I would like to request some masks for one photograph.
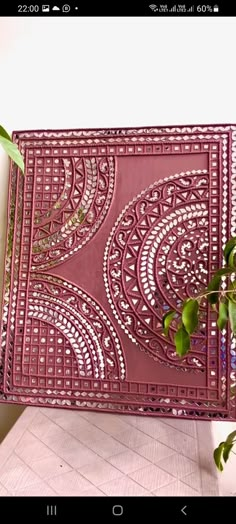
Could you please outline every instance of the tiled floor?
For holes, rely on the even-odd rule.
[[[212,447],[210,435],[210,423],[170,419],[157,419],[144,417],[119,415],[51,409],[27,408],[0,447],[0,495],[39,495],[110,496],[114,495],[157,496],[167,495],[186,496],[219,495],[217,477],[212,460]]]

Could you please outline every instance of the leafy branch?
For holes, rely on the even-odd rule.
[[[236,274],[235,253],[236,255],[236,236],[226,244],[224,251],[224,258],[227,266],[216,271],[206,289],[197,296],[188,298],[183,302],[181,312],[172,310],[169,310],[162,319],[163,332],[165,336],[169,336],[169,330],[173,321],[178,322],[178,328],[174,338],[176,352],[179,357],[184,357],[191,349],[191,335],[197,330],[199,323],[199,317],[200,309],[204,300],[207,300],[211,306],[218,314],[217,325],[220,330],[224,330],[229,320],[232,333],[236,336],[236,281],[231,280],[233,275]],[[226,289],[222,289],[222,281],[223,277],[227,282]]]
[[[217,314],[217,325],[220,331],[224,330],[229,322],[233,337],[236,337],[236,282],[235,278],[236,272],[236,237],[232,237],[227,243],[224,250],[225,267],[217,270],[213,276],[206,289],[197,296],[188,298],[183,302],[181,311],[169,310],[163,317],[162,322],[163,332],[165,336],[169,336],[169,330],[173,322],[177,323],[177,330],[174,336],[174,342],[177,355],[182,359],[191,349],[191,335],[197,330],[199,323],[199,315],[202,302],[206,300]],[[236,441],[236,430],[228,435],[227,439],[219,444],[215,450],[213,455],[215,463],[219,471],[223,471],[224,465],[228,460],[230,454]],[[231,398],[235,398],[236,394],[236,383],[230,389]],[[222,288],[223,278],[225,288]]]
[[[214,450],[214,455],[213,453],[215,463],[219,471],[223,472],[223,460],[225,464],[228,461],[229,455],[232,450],[233,447],[236,442],[236,431],[233,431],[233,432],[229,434],[226,440],[226,441],[221,442],[218,447]]]

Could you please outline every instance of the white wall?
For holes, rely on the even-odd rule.
[[[167,19],[154,17],[146,18],[41,18],[0,18],[0,118],[10,130],[14,128],[46,128],[137,125],[225,122],[236,122],[235,85],[236,18],[192,18]]]

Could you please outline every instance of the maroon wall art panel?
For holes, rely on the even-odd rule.
[[[203,307],[199,328],[192,336],[191,350],[183,359],[176,355],[174,343],[176,324],[172,325],[169,338],[162,334],[162,317],[170,309],[179,310],[183,300],[202,291],[216,269],[223,264],[223,247],[229,238],[236,235],[236,125],[123,129],[47,131],[22,131],[14,133],[14,139],[23,153],[26,167],[24,177],[15,166],[11,168],[8,214],[8,228],[0,340],[0,401],[34,405],[160,416],[173,416],[206,419],[236,420],[235,400],[230,392],[236,383],[236,348],[229,332],[217,330],[216,313],[207,305]]]

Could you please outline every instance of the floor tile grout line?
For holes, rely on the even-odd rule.
[[[148,435],[143,432],[141,433],[143,433],[153,440],[153,442],[156,442],[162,444],[164,446],[169,447],[167,448],[173,451],[173,454],[177,454],[183,456],[185,458],[187,458],[192,461],[197,463],[196,460],[193,459],[187,456],[173,448],[172,448],[168,445],[167,444],[162,442],[159,440],[155,439],[155,438]],[[135,447],[135,452],[136,450],[138,454],[141,454],[137,451],[138,449],[138,448],[149,444],[144,444],[140,446],[139,445],[136,449]],[[115,437],[113,438],[119,442],[121,442]],[[149,443],[151,444],[153,443]]]
[[[16,428],[18,428],[18,421],[20,421],[21,426],[22,424],[22,420],[24,420],[26,413],[27,410],[25,409],[19,418],[12,427],[6,436],[1,443],[0,448],[0,458],[2,454],[2,452],[3,451],[6,445],[7,437],[11,436],[16,432]],[[36,408],[34,413],[27,426],[21,433],[21,434],[16,437],[16,440],[14,444],[15,446],[18,444],[22,437],[25,433],[30,425],[34,420],[40,408]],[[12,446],[11,452],[8,447],[8,451],[1,462],[0,469],[1,470],[11,455],[12,451],[14,448]]]
[[[180,455],[199,464],[199,458],[198,456],[198,461],[194,460],[194,459],[187,456],[182,453],[175,450],[168,445],[154,438],[147,434],[143,431],[138,428],[136,428],[131,425],[129,425],[132,429],[136,429],[136,431],[140,432],[145,435],[149,437],[154,442],[158,442],[163,445],[167,447],[171,450]],[[78,437],[76,437],[69,431],[67,431],[58,424],[57,423],[53,421],[47,416],[48,419],[59,427],[64,431],[72,436],[82,444],[86,447],[89,447],[81,441],[80,441]],[[136,450],[133,448],[130,448],[125,444],[120,441],[116,437],[116,435],[114,436],[104,431],[108,436],[108,437],[112,438],[130,450],[131,449],[134,451]],[[91,425],[99,429],[101,429],[97,425],[90,422]],[[193,438],[193,442],[194,441],[198,440],[195,438],[191,437],[189,438]],[[113,417],[116,415],[112,415]],[[91,452],[91,448],[87,448],[90,449]]]
[[[112,455],[109,457],[105,458],[101,458],[104,462],[111,466],[121,473],[122,473],[122,475],[127,477],[130,478],[132,478],[128,476],[133,473],[135,473],[141,470],[142,469],[152,466],[157,467],[167,474],[171,475],[170,473],[165,470],[161,467],[154,463],[150,460],[143,456],[138,454],[141,458],[143,458],[149,462],[149,464],[145,466],[143,466],[133,471],[131,471],[127,473],[124,472],[117,467],[110,463],[108,459],[113,457],[117,457],[120,454],[124,453],[126,452],[122,452],[120,453],[116,455]],[[79,469],[78,467],[76,470],[76,471],[83,475]],[[81,467],[81,468],[86,467],[91,465],[91,463],[89,464]],[[132,449],[128,448],[129,450],[135,453],[136,452]]]
[[[81,473],[68,464],[71,469],[70,471],[66,471],[66,473],[61,473],[47,479],[42,479],[44,478],[39,477],[39,480],[41,480],[41,482],[45,482],[45,484],[55,492],[56,495],[57,493],[51,486],[47,481],[52,479],[56,479],[56,478],[61,476],[62,474],[65,475],[68,473],[74,472],[77,473]],[[16,451],[15,452],[15,453],[24,463],[34,474],[38,475],[38,473],[35,473],[35,471],[18,455]],[[96,487],[94,483],[93,485],[89,480],[84,477],[91,485],[91,486]],[[59,458],[62,458],[57,455],[55,455]],[[63,458],[62,460],[65,462],[66,462]]]
[[[35,471],[37,470],[32,469],[32,467],[27,463],[25,461],[18,453],[18,452],[14,450],[14,452],[17,456],[19,458],[24,462],[25,466],[29,467],[31,470],[33,472],[38,475],[40,479],[42,482],[46,482],[52,478],[54,478],[60,475],[54,475],[47,478],[44,478],[39,475],[40,474]],[[55,457],[62,461],[66,464],[66,466],[70,467],[70,471],[65,472],[68,473],[72,471],[75,471],[71,465],[69,464],[61,457],[54,452],[53,451]],[[43,459],[41,459],[42,460],[46,460],[53,456],[53,455],[46,457]],[[40,459],[37,460],[33,460],[32,463],[39,462],[40,460]],[[60,473],[63,474],[63,471]],[[50,449],[51,451],[51,448],[47,448]]]
[[[107,459],[117,456],[118,454],[116,455],[110,455],[110,456],[105,458],[103,457],[98,456],[98,459],[102,460],[107,464],[113,467],[123,474],[124,475],[129,476],[129,474],[126,474],[120,470],[115,466],[108,461]],[[164,472],[168,474],[169,474],[167,471],[160,466],[148,459],[147,460],[145,456],[144,458],[140,453],[137,453],[139,456],[146,459],[150,464],[151,465],[158,467]],[[129,451],[138,452],[132,448],[130,448],[124,444],[122,443],[127,449]],[[79,470],[79,468],[75,468],[74,470],[84,476]],[[138,468],[138,469],[129,473],[134,473],[137,471],[144,468]],[[88,466],[92,463],[89,464],[89,462],[87,465],[81,466],[81,468],[84,467]],[[91,451],[96,454],[91,448],[87,448]],[[176,451],[172,454],[178,454]],[[75,439],[80,443],[79,439]],[[157,442],[153,439],[153,442]],[[46,446],[50,449],[52,449],[48,447],[49,446]],[[150,466],[146,466],[144,467],[148,467]],[[120,444],[120,441],[116,441],[119,442]],[[43,443],[41,440],[40,441]],[[171,449],[173,448],[168,448]],[[69,466],[71,467],[70,464]],[[59,427],[61,427],[60,425]],[[37,438],[39,438],[38,436]],[[149,437],[151,438],[153,437]],[[85,447],[87,447],[86,445]],[[121,453],[123,453],[122,451]],[[63,458],[62,460],[64,460]],[[190,458],[189,460],[191,460]],[[66,462],[65,460],[64,462]],[[57,476],[59,476],[58,474]],[[53,478],[55,478],[54,476]],[[86,478],[85,476],[84,478]]]
[[[142,455],[141,454],[138,450],[138,447],[142,447],[143,446],[139,446],[136,448],[131,448],[121,442],[114,436],[105,432],[104,433],[115,440],[119,443],[120,443],[130,451],[132,451],[136,453],[140,456],[146,459],[150,464],[155,466],[162,470],[164,472],[168,474],[170,474],[157,463],[153,463],[153,462]],[[199,465],[199,458],[198,456],[198,461],[194,460],[191,458],[187,456],[183,455],[183,453],[179,452],[176,450],[175,450],[169,446],[153,438],[148,435],[143,431],[130,425],[130,427],[139,431],[145,435],[147,435],[153,442],[159,442],[167,447],[174,452],[172,453],[178,455],[179,455]],[[48,419],[57,426],[61,429],[66,433],[68,433],[76,439],[80,443],[90,450],[91,451],[96,454],[94,451],[85,444],[68,431],[67,431],[54,421],[53,421],[47,416]],[[111,455],[108,457],[104,458],[97,455],[98,456],[98,460],[100,459],[104,461],[105,463],[110,465],[111,466],[111,464],[107,459],[117,455]],[[83,476],[83,475],[79,470],[79,468],[76,468],[75,472],[76,471],[82,475],[86,480],[87,478]],[[90,422],[88,422],[90,425],[100,429],[99,427],[94,424]],[[129,473],[134,473],[144,468],[138,468],[138,469]],[[124,474],[122,471],[112,465],[118,471]],[[129,474],[125,474],[130,479]],[[174,478],[178,480],[178,477],[172,477]],[[40,440],[45,446],[47,444],[45,444]],[[48,445],[47,447],[51,450],[51,449]],[[193,441],[197,440],[193,438]],[[88,466],[92,463],[88,464],[86,465]],[[144,467],[148,467],[150,466],[146,466]],[[56,475],[55,477],[52,478],[56,478]],[[67,462],[65,461],[64,461],[65,463]],[[85,465],[84,465],[85,467],[87,466]]]
[[[187,475],[179,476],[177,474],[176,479],[177,480],[181,481],[184,478],[190,475],[195,473],[194,471],[192,472],[185,474]],[[158,466],[159,469],[162,469],[162,470],[170,475],[175,476],[175,474],[163,469],[163,467],[160,466],[158,462],[157,464],[153,464],[157,466]],[[200,468],[198,468],[198,471],[200,471]]]
[[[73,469],[71,465],[67,463],[64,459],[55,453],[55,451],[54,451],[37,437],[41,444],[42,444],[49,449],[53,453],[51,456],[54,454],[56,457],[60,459],[73,471]],[[18,458],[24,462],[25,466],[27,466],[31,471],[37,475],[39,474],[37,473],[35,473],[35,469],[34,471],[28,463],[20,456],[16,450],[15,448],[11,456],[14,454],[17,455]],[[35,435],[28,429],[28,430],[35,438]],[[44,481],[45,480],[41,477],[38,478],[40,478]],[[46,459],[50,457],[50,456],[49,454],[49,457],[45,457]],[[33,462],[37,462],[36,459],[35,461],[31,461]],[[69,472],[70,471],[66,472],[69,473]],[[38,460],[40,460],[39,458]],[[47,481],[46,482],[47,484]]]
[[[88,422],[88,420],[84,417],[82,417],[87,423],[95,428],[100,429],[98,430],[102,431],[109,436],[112,437],[112,435],[105,430],[103,430],[98,426],[92,422]],[[55,421],[51,421],[53,420],[47,415],[46,415],[49,420],[57,425],[62,429],[65,429],[60,424]],[[131,427],[133,427],[129,424],[125,424],[127,425],[127,430]],[[74,436],[69,430],[65,430],[69,433],[73,436]],[[81,411],[80,413],[79,411],[79,417],[80,415]],[[113,417],[115,416],[113,415],[112,415]],[[74,438],[76,438],[75,436]],[[41,412],[42,414],[42,411]]]
[[[104,460],[105,463],[109,465],[115,469],[124,476],[125,474],[122,472],[117,468]],[[79,470],[79,469],[78,467],[75,471],[77,472],[87,480],[89,479]],[[84,467],[90,466],[92,464],[88,464],[86,465],[81,467],[81,469]],[[121,477],[117,477],[116,479],[111,479],[111,483],[112,482],[117,479]],[[99,485],[93,484],[94,487],[98,487],[99,489]]]
[[[82,416],[83,420],[84,420],[90,425],[96,428],[105,433],[109,436],[114,438],[114,435],[111,435],[111,433],[108,433],[107,430],[101,429],[96,423],[89,421],[88,420],[88,419],[81,414],[83,412],[79,412],[79,416]],[[131,428],[132,429],[136,429],[138,432],[139,430],[139,429],[134,427],[132,424],[126,423],[124,424],[127,425],[127,431]],[[56,424],[61,428],[64,429],[63,426],[60,425],[60,423],[53,421]],[[112,415],[113,418],[116,418],[116,415]],[[46,415],[49,419],[50,420],[52,421],[48,415]],[[121,433],[126,430],[122,430],[120,433]],[[123,420],[120,421],[123,423]],[[140,431],[143,433],[145,432]],[[105,413],[100,413],[103,414]],[[117,416],[119,416],[118,414]],[[150,438],[152,438],[151,436]],[[42,411],[41,412],[42,414]]]
[[[124,475],[128,475],[123,472],[117,467],[110,463],[108,459],[119,455],[126,452],[126,451],[123,451],[118,454],[114,455],[110,455],[109,457],[102,457],[98,455],[90,448],[87,449],[91,451],[97,455],[97,461],[101,460],[118,471]],[[83,473],[81,473],[80,468],[74,468],[69,464],[61,457],[54,452],[55,455],[63,460],[72,470],[72,471],[76,471],[82,475],[86,480],[87,478],[88,477],[84,477]],[[155,465],[153,462],[139,454],[137,455],[148,461],[150,465]],[[38,437],[35,437],[50,450],[52,449],[46,444]],[[136,452],[132,449],[122,444],[123,445],[127,448],[127,451],[133,451],[134,453]],[[93,463],[89,463],[82,466],[81,467],[81,468],[86,467],[91,465]],[[139,471],[139,469],[143,469],[141,467],[134,471]],[[51,478],[54,478],[61,475],[57,475],[53,477]],[[80,443],[79,439],[75,439]],[[32,432],[31,435],[35,436]],[[17,456],[21,457],[17,454]],[[21,460],[25,461],[22,459],[21,459]],[[144,466],[147,467],[149,466]]]
[[[50,487],[48,484],[47,479],[43,479],[32,469],[30,465],[26,463],[24,459],[21,458],[15,450],[14,449],[14,454],[23,462],[25,466],[29,468],[31,472],[32,472],[36,475],[37,475],[40,481],[43,482],[44,482]]]
[[[83,493],[83,491],[88,491],[86,490],[91,489],[91,487],[99,489],[99,487],[94,484],[88,479],[81,474],[78,470],[74,469],[71,471],[75,473],[79,473],[83,478],[85,480],[90,484],[90,486],[89,488],[87,487],[81,491],[81,497]],[[52,478],[52,480],[56,480],[60,475],[56,475],[58,476]],[[71,473],[71,472],[67,472],[63,475],[66,475],[67,473]],[[51,487],[50,483],[49,486],[50,487]],[[61,495],[59,496],[63,496],[65,495]],[[58,494],[57,491],[56,494]]]
[[[55,452],[50,446],[40,439],[40,437],[36,436],[31,430],[29,427],[28,430],[32,436],[39,440],[40,443],[42,444],[48,449],[52,452],[52,456],[55,455],[60,458],[60,459],[66,463],[66,465],[70,467],[71,469],[71,465],[64,460],[64,459],[55,453]],[[20,455],[19,458],[21,458]],[[25,462],[23,459],[22,460]]]
[[[191,488],[193,487],[188,485],[190,484],[187,484],[184,480],[184,478],[187,478],[185,477],[182,479],[181,479],[184,484],[192,489],[193,489],[201,494],[202,496],[202,487],[201,480],[200,481],[201,486],[200,489],[200,490],[193,488]],[[201,474],[200,473],[200,480],[201,479]]]
[[[82,478],[87,481],[90,485],[90,487],[86,487],[85,489],[82,489],[81,494],[82,497],[84,491],[88,491],[87,490],[95,487],[95,488],[99,489],[100,488],[96,488],[98,487],[90,481],[84,477]],[[78,472],[76,470],[72,470],[76,473]],[[52,478],[54,479],[58,478],[56,477]],[[59,495],[60,496],[66,496],[64,495]],[[57,495],[58,495],[58,491],[57,493],[56,491]]]
[[[110,463],[107,459],[108,459],[114,456],[116,456],[119,454],[115,455],[112,455],[108,457],[105,458],[100,456],[90,448],[88,448],[88,450],[93,452],[97,457],[96,462],[100,462],[98,461],[100,460],[104,462],[108,465],[115,468],[116,469],[124,475],[124,473],[115,466]],[[55,455],[62,460],[70,467],[72,471],[76,471],[80,474],[86,479],[87,479],[79,470],[80,468],[74,468],[68,463],[60,455],[55,453],[49,446],[39,439],[39,437],[36,437],[39,441],[47,447],[50,451],[52,450]],[[81,467],[81,468],[91,465],[91,463],[89,463],[82,466]],[[50,478],[55,478],[61,475],[56,475]],[[80,443],[79,439],[75,439]],[[130,451],[133,451],[129,449],[131,448],[126,448]],[[23,459],[20,459],[24,461],[23,462],[27,465]],[[34,436],[35,436],[32,432],[31,434]],[[18,457],[21,458],[21,457],[17,454]],[[153,464],[149,461],[151,465]]]
[[[163,472],[164,473],[168,474],[166,475],[172,476],[174,480],[170,482],[170,484],[175,481],[179,479],[162,468],[156,465],[157,464],[151,464],[155,467],[157,467],[157,469],[161,469]],[[131,473],[132,474],[142,470],[143,469],[144,469],[150,466],[146,466],[142,468],[141,468],[138,470]],[[131,477],[130,477],[131,479],[133,478]],[[128,475],[129,477],[129,474]]]
[[[159,420],[159,422],[166,425],[174,430],[184,434],[185,435],[195,440],[197,439],[197,436],[190,435],[182,430],[176,428],[169,423],[167,422],[163,422],[163,420]],[[126,425],[138,430],[142,432],[142,429],[136,427],[132,424],[128,422],[124,422],[124,420],[122,419],[120,420],[126,424]],[[123,415],[116,414],[113,414],[109,413],[101,412],[101,414],[105,414],[109,415],[113,417],[118,417]],[[150,417],[139,415],[133,415],[136,416],[140,419],[143,419],[150,420]],[[83,416],[83,411],[79,411],[79,415],[82,416],[83,419],[87,421],[86,417]],[[188,419],[179,419],[182,420],[186,420],[187,423]],[[157,416],[155,420],[158,421],[158,417]],[[96,424],[92,423],[90,424],[94,425]],[[96,412],[97,413],[99,414],[100,413]],[[193,421],[191,420],[190,420],[188,421]],[[195,419],[194,422],[196,422]]]
[[[159,437],[155,438],[151,436],[146,433],[141,429],[129,424],[129,426],[133,429],[135,429],[140,432],[152,439],[156,442],[159,442],[164,445],[170,449],[174,449],[168,445],[158,440],[158,438]],[[184,432],[176,429],[177,432],[178,430],[181,434],[182,433],[188,437],[192,438],[195,442],[197,439],[196,437],[192,437]],[[186,457],[183,453],[175,451],[175,452],[187,458],[189,458],[190,457]],[[116,435],[113,436],[109,434],[111,436],[115,439],[118,440],[116,437]],[[168,425],[168,428],[170,428],[173,426]],[[92,425],[96,425],[94,424],[92,423]],[[97,425],[98,429],[100,429]],[[192,459],[193,461],[195,460],[193,459]],[[85,420],[87,420],[86,418]]]
[[[24,460],[24,459],[21,458],[15,450],[14,449],[10,456],[11,457],[15,455],[25,464],[23,465],[30,469],[31,472],[35,474],[34,475],[38,476],[39,482],[37,483],[44,482],[49,486],[47,487],[50,487],[47,482],[40,478],[32,469]],[[38,483],[34,484],[30,484],[27,486],[24,487],[26,488],[32,486],[34,486]],[[14,467],[10,469],[15,469]],[[18,467],[22,467],[24,466],[20,466]],[[3,487],[5,487],[4,484]],[[10,490],[9,493],[11,493]],[[6,487],[5,489],[7,489]]]
[[[193,438],[191,439],[196,440],[196,438],[191,436],[180,430],[176,430],[178,429],[171,427],[173,426],[168,425],[168,429],[169,428],[183,434],[188,437]],[[145,433],[142,429],[136,428],[137,429],[140,431]]]
[[[193,488],[192,488],[186,484],[184,484],[188,487],[194,491],[195,491],[198,496],[203,496],[200,494],[198,495],[199,492]],[[191,495],[176,495],[178,498],[178,496],[181,497],[186,497],[184,496],[189,497],[187,496],[191,497]],[[160,489],[162,489],[162,487],[158,488],[157,489],[157,490],[156,489],[150,492],[153,493],[155,495],[154,491],[155,492],[156,491]],[[181,482],[181,479],[178,479],[176,480]],[[165,487],[164,485],[163,487]],[[163,496],[165,496],[164,494]],[[175,496],[174,494],[173,496]]]
[[[126,474],[107,460],[108,459],[124,453],[125,452],[122,452],[116,455],[111,455],[108,457],[104,458],[97,455],[98,460],[102,460],[103,462],[116,469],[121,475],[122,476],[117,478],[125,477],[130,479],[133,481],[132,477],[129,475],[137,472],[151,465],[160,469],[165,473],[171,475],[174,479],[170,482],[172,483],[175,481],[181,480],[183,477],[180,479],[177,477],[172,475],[167,471],[161,467],[158,463],[154,463],[142,455],[138,452],[137,447],[134,451],[134,449],[129,447],[122,443],[123,446],[126,447],[127,451],[132,451],[149,462],[149,465],[137,469],[137,470],[130,472]],[[76,471],[91,484],[91,486],[98,488],[99,485],[97,486],[89,481],[79,470],[80,468],[73,469],[73,467],[69,464],[61,457],[57,455],[56,455],[55,451],[54,451],[37,436],[32,432],[30,431],[30,427],[28,427],[26,431],[28,431],[36,438],[45,446],[55,455],[59,458],[61,458],[71,469],[71,471]],[[20,457],[16,451],[14,451],[15,453],[30,470],[35,474],[35,471]],[[44,478],[39,477],[39,482],[44,482],[49,488],[53,489],[49,483],[48,485],[47,479],[42,479]],[[181,453],[179,453],[168,446],[171,451],[172,449],[174,455],[181,455]],[[159,442],[154,439],[154,438],[149,436],[150,439],[154,442]],[[52,477],[50,477],[54,479],[61,475],[56,475]],[[110,436],[116,440],[120,443],[120,441],[114,437],[108,434]],[[75,439],[76,441],[77,439],[80,444],[81,441],[72,435]],[[53,421],[53,423],[57,426],[61,427]],[[137,482],[135,482],[139,485],[143,488],[143,486]],[[191,461],[190,457],[186,457],[187,459]],[[139,431],[139,429],[135,428],[137,431]],[[64,430],[66,434],[66,432],[63,427],[63,432]],[[93,426],[95,425],[93,424],[89,423]],[[24,433],[21,437],[24,436],[25,432]],[[85,445],[86,449],[88,447]],[[90,450],[91,452],[91,448],[88,448]],[[197,462],[192,460],[192,462]],[[85,468],[87,466],[85,465],[84,465]],[[143,432],[141,431],[141,433],[145,433]],[[188,476],[188,474],[184,476]],[[3,487],[6,489],[4,485]],[[92,463],[86,465],[89,465],[88,466]],[[185,485],[187,485],[186,482]],[[81,468],[83,467],[82,465]]]
[[[151,439],[156,442],[159,442],[167,447],[172,450],[173,448],[172,449],[169,445],[162,442],[149,435],[144,431],[141,429],[137,428],[134,426],[130,424],[129,425],[130,427],[141,433],[142,433]],[[100,428],[95,424],[90,422],[91,425],[99,429],[108,435],[109,435],[109,437],[113,438],[119,442],[120,442],[125,446],[127,446],[117,439],[117,435],[112,435],[109,433],[108,433]],[[176,451],[178,450],[173,450],[177,453],[187,458],[189,458],[189,457],[180,452]],[[188,437],[189,437],[193,439],[193,441],[196,441],[197,439],[188,435],[185,432],[184,434]],[[59,427],[63,429],[59,424],[57,424]],[[195,462],[197,461],[193,459],[189,459],[195,461]],[[74,435],[70,433],[73,437]],[[178,431],[180,430],[175,430]]]
[[[109,462],[109,458],[117,457],[118,456],[123,453],[126,453],[127,451],[123,451],[118,454],[114,455],[110,455],[110,456],[105,458],[101,457],[100,457],[102,461],[103,461],[109,465],[116,469],[120,472],[125,476],[129,476],[129,473],[125,473],[116,466],[115,466]],[[144,466],[144,467],[148,467],[151,465],[155,465],[153,466],[157,465],[155,464],[150,460],[143,456],[139,454],[136,454],[140,457],[143,458],[149,462],[148,466]],[[136,453],[135,449],[127,448],[128,451],[132,451],[134,453]],[[143,469],[143,465],[142,467],[137,469],[137,470],[130,472],[131,473],[133,473],[140,470],[141,469]],[[80,473],[82,474],[79,470],[79,468],[75,469]],[[87,465],[88,466],[92,464],[91,463]],[[86,467],[86,465],[84,466],[81,468]]]
[[[50,488],[55,494],[56,495],[57,495],[56,491],[46,482],[42,479],[39,478],[39,482],[36,484],[31,485],[27,486],[24,487],[26,488],[14,490],[12,493],[14,492],[18,492],[19,493],[20,491],[24,491],[25,489],[29,488],[29,489],[33,487],[34,488],[41,484],[41,483],[45,483],[49,489]],[[43,494],[42,496],[44,496]],[[47,496],[46,494],[45,496]]]
[[[168,427],[170,427],[174,430],[178,431],[196,440],[197,439],[196,435],[196,431],[195,434],[195,436],[189,434],[182,430],[177,428],[171,424],[167,422],[163,422],[161,419],[160,423],[161,422],[164,424],[168,425]],[[193,422],[193,420],[191,419],[186,419],[186,420],[186,422]],[[166,419],[168,419],[172,417],[166,417]],[[177,420],[179,419],[176,419],[175,420],[174,417],[173,418],[174,420],[178,421]],[[179,420],[184,420],[185,420],[185,419],[180,419]],[[156,417],[157,419],[159,418],[157,417]],[[195,419],[194,422],[196,422]]]
[[[56,425],[61,429],[67,434],[68,434],[77,440],[78,440],[79,443],[83,445],[91,451],[96,454],[92,449],[88,447],[90,445],[84,444],[80,439],[79,441],[79,437],[75,437],[68,429],[68,431],[63,428],[58,424],[55,422],[53,422]],[[130,450],[134,451],[134,449],[129,447],[125,444],[121,442],[112,435],[106,432],[105,432],[107,437],[105,438],[111,438],[117,442],[118,443],[123,445],[126,449],[130,451]],[[98,442],[101,440],[99,439],[100,440],[93,439],[95,440],[91,440],[91,442]],[[147,435],[153,442],[155,442],[155,440],[151,437]],[[95,424],[90,424],[96,427],[97,429],[101,429],[99,427],[94,425]],[[111,456],[107,457],[105,458],[109,458],[114,455],[110,455]],[[145,436],[145,433],[144,432],[140,432],[143,433]],[[102,442],[105,439],[101,439]],[[49,419],[50,420],[52,421],[53,420]]]
[[[148,461],[149,463],[149,465],[154,465],[152,461],[143,456],[139,454],[136,454],[140,457]],[[112,464],[109,462],[109,458],[118,457],[120,454],[125,453],[126,453],[126,451],[115,455],[110,455],[112,456],[107,457],[109,465],[110,464]],[[136,453],[136,451],[134,449],[128,448],[128,450],[134,453]],[[128,473],[125,473],[123,472],[124,475],[128,475]],[[137,468],[139,469],[134,471],[140,471],[138,470],[143,468],[141,468]],[[119,468],[116,467],[115,465],[114,468],[115,466],[118,470]],[[144,466],[147,467],[149,466]],[[113,463],[112,465],[113,466]]]
[[[1,487],[7,491],[7,493],[10,493],[8,489],[4,486],[4,483],[3,485],[1,481],[0,483],[0,487]]]
[[[111,465],[108,461],[107,459],[117,455],[110,455],[107,457],[102,457],[92,449],[89,447],[89,443],[88,445],[85,444],[73,435],[64,429],[65,433],[68,434],[77,440],[79,444],[80,444],[86,448],[89,451],[93,453],[97,456],[97,461],[102,460],[106,462],[110,465]],[[39,439],[41,443],[48,447],[48,449],[52,450],[55,455],[57,453],[54,451],[38,437],[35,437]],[[123,443],[122,445],[127,448],[128,452],[132,450],[126,446]],[[71,467],[73,467],[68,464],[61,456],[60,458]],[[100,440],[93,440],[95,441],[90,441],[93,442],[100,442]],[[119,453],[119,454],[124,452],[123,451]],[[91,464],[89,463],[84,466]],[[35,436],[33,432],[32,434],[34,436]],[[112,438],[113,438],[111,435],[109,436]],[[120,441],[119,444],[121,444]],[[59,456],[59,455],[60,454],[56,455]],[[60,426],[59,427],[62,429]]]
[[[135,481],[131,476],[130,478],[129,474],[125,474],[124,477],[125,478],[126,478],[137,484],[137,485],[141,487],[150,493],[152,493],[152,491],[150,489],[146,488],[135,479]],[[167,485],[169,485],[173,483],[175,480],[176,482],[176,478],[173,477],[174,480],[168,483]],[[145,468],[143,468],[140,469],[136,471],[142,471],[140,470]],[[103,483],[101,486],[105,484],[107,483]],[[165,487],[163,486],[165,485],[161,486],[159,487]],[[154,463],[153,465],[155,466]],[[135,473],[134,471],[133,473]],[[118,478],[117,480],[119,480]]]
[[[73,469],[75,470],[66,460],[59,455],[59,453],[55,452],[49,445],[44,442],[37,436],[32,432],[29,430],[34,437],[35,437],[51,451],[55,455],[63,461],[64,461],[67,466],[69,466],[73,471]],[[93,452],[97,457],[98,460],[102,458],[95,452],[86,446],[85,446],[88,450]],[[78,443],[83,445],[83,443],[77,439],[75,440],[78,440]],[[66,431],[64,432],[67,434],[69,434]]]
[[[130,480],[147,491],[150,492],[150,490],[149,490],[143,486],[138,482],[129,477],[128,475],[124,474],[122,478],[124,478]],[[107,482],[103,483],[100,487],[100,490],[102,486],[108,483],[105,483]],[[119,480],[119,479],[120,478],[116,479]],[[104,490],[103,493],[105,493]],[[125,495],[120,495],[123,496]]]

